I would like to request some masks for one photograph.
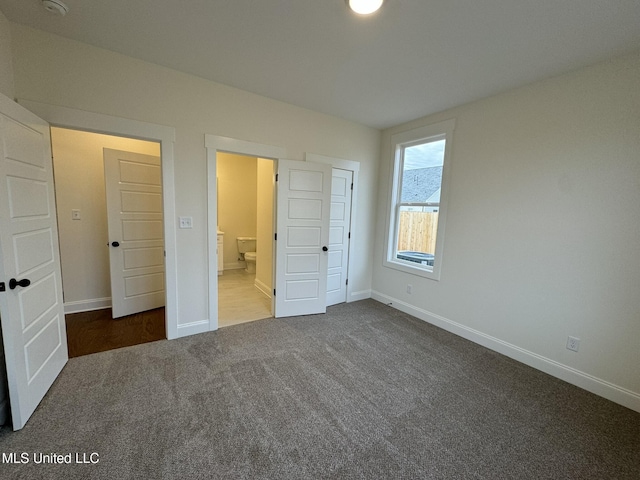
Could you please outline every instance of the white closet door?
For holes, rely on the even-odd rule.
[[[330,165],[286,160],[278,160],[277,202],[277,220],[275,317],[322,313],[326,312],[326,297],[331,186],[332,169]]]
[[[164,306],[165,302],[165,285],[162,178],[160,157],[104,148],[105,181],[107,200],[111,287],[113,319]]]
[[[353,171],[333,168],[332,173],[331,200],[329,244],[327,284],[327,298],[326,305],[329,306],[345,302],[347,298],[347,280],[349,252],[352,192]]]

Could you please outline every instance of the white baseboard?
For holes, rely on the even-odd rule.
[[[409,304],[376,291],[372,291],[371,298],[462,337],[562,380],[638,412],[640,412],[640,393],[634,392],[547,358],[458,323],[446,318]]]
[[[229,270],[241,269],[245,269],[246,267],[246,263],[244,262],[237,262],[233,263],[225,263],[224,266],[224,271]]]
[[[255,287],[268,298],[271,299],[272,297],[271,292],[272,294],[272,289],[269,287],[263,282],[262,282],[256,278],[254,282]]]
[[[177,338],[179,338],[193,335],[207,332],[211,330],[210,325],[210,321],[207,319],[199,321],[178,325],[177,330]]]
[[[108,298],[91,299],[79,301],[67,302],[64,303],[64,313],[67,314],[84,312],[103,309],[112,307],[111,297],[106,297]]]
[[[351,293],[347,301],[347,303],[363,300],[371,298],[372,291],[370,289],[356,292],[351,292]]]

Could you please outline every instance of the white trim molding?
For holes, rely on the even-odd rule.
[[[185,324],[181,324],[177,326],[177,338],[179,338],[199,334],[204,333],[209,331],[209,319],[197,321]]]
[[[381,293],[374,290],[371,295],[373,299],[473,342],[494,351],[595,394],[638,412],[640,412],[640,393],[634,392],[573,368],[478,331],[441,316]]]
[[[77,301],[65,302],[64,305],[64,313],[67,314],[78,313],[92,311],[110,308],[112,307],[112,301],[111,297],[104,297],[106,298],[90,299]]]
[[[262,282],[256,278],[254,282],[254,285],[258,291],[264,295],[268,298],[271,299],[272,297],[271,293],[272,289],[267,286],[264,282]]]
[[[369,288],[368,290],[364,290],[355,292],[351,292],[351,294],[346,303],[353,302],[368,299],[372,297],[372,292]]]

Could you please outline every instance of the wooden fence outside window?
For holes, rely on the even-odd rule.
[[[397,251],[415,251],[435,254],[435,248],[438,219],[438,212],[405,212],[400,212]]]

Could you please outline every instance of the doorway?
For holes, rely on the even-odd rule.
[[[208,261],[209,283],[209,311],[208,330],[218,330],[219,325],[218,316],[218,280],[219,276],[218,264],[222,261],[218,256],[219,251],[218,238],[218,203],[217,154],[223,152],[273,160],[286,157],[286,150],[280,147],[245,141],[221,136],[205,135],[205,146],[207,150],[207,203]]]
[[[162,197],[161,186],[160,143],[56,127],[51,127],[51,132],[59,232],[65,315],[70,357],[166,338],[164,307],[164,266],[162,234]],[[113,200],[107,201],[109,184],[124,185],[117,179],[108,182],[105,177],[105,155],[121,152],[127,167],[137,175],[133,187],[118,191],[112,197],[127,199],[134,207],[113,206]],[[153,278],[156,302],[148,308],[131,308],[131,299],[143,298],[140,282],[151,274]],[[134,210],[128,217],[116,220],[118,226],[125,225],[130,231],[118,231],[114,239],[113,215],[108,215],[109,210],[120,212]],[[160,238],[146,243],[141,240],[139,225],[142,221],[154,229],[151,236]],[[117,267],[114,274],[114,265],[122,265],[122,278],[118,278]],[[149,166],[147,160],[155,158],[157,165]],[[113,163],[120,160],[106,158]],[[154,172],[145,172],[151,168],[156,168]],[[127,169],[116,166],[118,171]]]
[[[273,222],[274,161],[250,156],[222,152],[218,152],[216,166],[218,208],[218,323],[220,327],[272,317],[272,292],[273,264],[272,260]],[[247,250],[248,254],[240,250]]]
[[[287,150],[281,147],[232,138],[206,134],[205,139],[205,146],[207,150],[207,187],[208,196],[207,201],[208,213],[207,217],[209,290],[209,309],[208,330],[214,330],[218,329],[218,265],[220,261],[218,255],[218,217],[217,154],[221,152],[231,153],[275,160],[287,158]],[[352,172],[351,198],[357,198],[359,162],[307,153],[306,160],[315,163],[322,163]],[[351,240],[358,237],[352,229],[356,216],[356,202],[352,202],[351,213],[348,223],[350,229],[346,236]],[[354,241],[349,241],[345,252],[346,256],[346,272],[350,271],[352,259],[351,251]],[[349,302],[353,296],[352,287],[345,278],[345,284],[344,301]],[[274,287],[273,299],[276,295],[276,270],[282,271],[282,264],[278,269],[274,269],[273,283]],[[279,219],[282,215],[274,208],[274,215]],[[275,304],[271,315],[276,314]],[[329,229],[329,217],[327,223],[325,228]],[[275,244],[281,245],[284,243],[275,241]],[[324,252],[328,252],[328,248],[323,248]],[[331,178],[331,167],[328,174]],[[327,201],[331,201],[330,194]],[[279,199],[276,203],[280,205]],[[275,247],[273,252],[275,257]]]

